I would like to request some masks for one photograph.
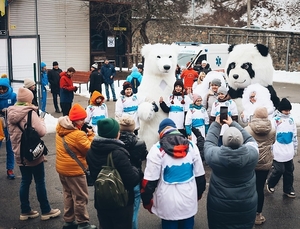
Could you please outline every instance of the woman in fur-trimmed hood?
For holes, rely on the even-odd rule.
[[[252,118],[245,130],[251,134],[257,142],[259,150],[259,159],[257,165],[255,169],[256,177],[256,188],[258,196],[257,216],[256,217],[255,224],[261,224],[265,221],[265,217],[261,215],[264,201],[264,185],[272,165],[273,161],[273,155],[271,149],[275,141],[276,132],[269,119],[268,118],[268,110],[264,107],[259,107],[255,109],[255,110]]]

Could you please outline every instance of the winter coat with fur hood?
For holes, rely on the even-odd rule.
[[[256,170],[270,170],[273,162],[273,155],[271,149],[275,141],[276,132],[274,128],[272,126],[271,121],[267,118],[252,118],[251,122],[245,128],[245,130],[251,134],[256,141],[258,145],[259,153],[259,159],[256,168]]]
[[[36,112],[38,108],[33,105],[29,104],[30,105],[18,105],[10,106],[7,110],[8,114],[7,116],[8,130],[10,137],[10,138],[12,145],[12,149],[15,154],[16,162],[19,166],[23,166],[20,155],[21,140],[22,132],[19,128],[17,124],[18,123],[20,123],[20,127],[21,125],[22,129],[27,122],[27,116],[29,111],[33,109],[32,116],[32,127],[36,130],[40,137],[43,137],[46,133],[46,126],[44,122],[38,115]],[[33,161],[29,161],[24,158],[24,162],[26,166],[35,166],[39,164],[44,160],[44,156],[42,154],[42,156]]]
[[[58,173],[64,176],[74,176],[85,175],[83,170],[74,159],[73,160],[66,150],[64,146],[62,137],[63,137],[71,150],[75,153],[77,157],[85,167],[87,167],[86,156],[87,152],[89,149],[92,141],[94,137],[94,135],[87,136],[87,135],[84,131],[80,130],[74,126],[72,122],[68,116],[63,116],[58,119],[58,123],[56,129],[56,169]]]

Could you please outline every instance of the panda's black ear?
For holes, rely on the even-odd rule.
[[[233,45],[230,45],[228,49],[228,53],[230,53],[233,49],[235,45],[236,47],[236,44],[231,44]]]
[[[257,44],[255,45],[258,50],[259,51],[261,55],[266,57],[268,55],[269,51],[268,47],[264,46],[266,45],[261,44]]]

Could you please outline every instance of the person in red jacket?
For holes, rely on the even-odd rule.
[[[71,108],[74,96],[74,92],[76,92],[78,88],[76,88],[78,87],[73,85],[73,82],[71,78],[76,71],[75,70],[73,67],[69,67],[66,72],[61,72],[60,75],[60,105],[62,110],[63,116],[69,115],[69,112]]]
[[[198,72],[193,69],[193,68],[189,61],[186,65],[187,67],[181,74],[180,78],[183,79],[184,83],[184,87],[188,94],[192,92],[192,88],[194,81],[196,81],[198,78]]]

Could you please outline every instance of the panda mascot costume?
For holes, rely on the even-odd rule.
[[[226,79],[228,86],[229,90],[228,92],[231,97],[236,103],[238,109],[239,115],[244,109],[242,103],[242,98],[244,91],[244,89],[253,84],[259,84],[267,88],[270,94],[273,103],[275,108],[277,108],[279,104],[280,100],[277,96],[276,92],[272,86],[273,80],[273,76],[274,70],[271,56],[270,56],[268,47],[264,45],[260,44],[245,44],[231,45],[228,50],[229,54],[228,59],[225,66],[226,75]]]

